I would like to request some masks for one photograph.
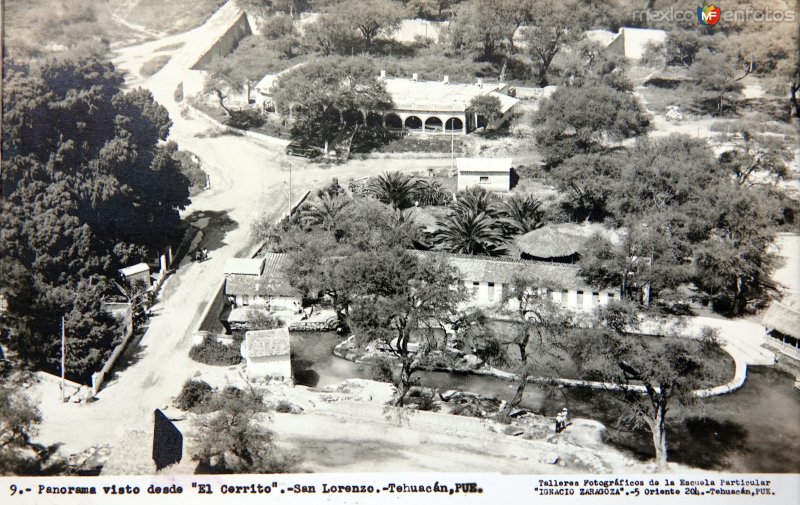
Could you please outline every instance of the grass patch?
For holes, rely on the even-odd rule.
[[[140,75],[144,77],[149,77],[155,74],[159,71],[170,61],[171,57],[167,55],[162,55],[153,58],[144,63],[141,67],[139,71]]]
[[[456,155],[461,156],[466,154],[467,143],[464,139],[460,138],[451,139],[450,135],[409,135],[391,142],[376,149],[376,152],[392,153],[418,152],[433,153],[451,153],[451,141]]]

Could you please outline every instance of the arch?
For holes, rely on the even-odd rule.
[[[383,119],[382,115],[376,112],[371,111],[366,114],[366,125],[372,127],[379,127],[383,125]],[[398,119],[398,123],[401,125],[399,122],[399,116]]]
[[[422,130],[423,126],[422,120],[419,117],[411,115],[413,116],[408,116],[405,120],[405,128],[409,130]]]
[[[355,125],[364,124],[364,117],[363,113],[359,110],[345,110],[342,115],[342,120],[349,125]]]
[[[453,117],[448,119],[445,123],[445,132],[462,131],[463,129],[463,121],[459,118]]]
[[[397,130],[403,130],[403,122],[400,117],[396,114],[392,113],[389,113],[384,116],[385,122],[386,127],[390,129]]]
[[[443,123],[441,119],[435,116],[431,116],[425,120],[425,131],[429,133],[440,133],[444,131],[443,127]]]

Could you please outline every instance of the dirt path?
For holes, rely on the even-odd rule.
[[[238,11],[229,2],[202,26],[186,33],[121,49],[115,61],[116,66],[135,74],[143,61],[151,58],[155,49],[175,44],[172,60],[159,72],[147,80],[133,79],[132,83],[150,90],[158,102],[167,108],[174,123],[170,138],[199,157],[211,180],[211,190],[196,196],[182,216],[208,217],[208,232],[214,232],[214,244],[208,244],[210,259],[202,263],[185,263],[168,281],[154,309],[155,315],[140,342],[133,364],[116,374],[97,395],[98,401],[86,404],[61,403],[57,388],[44,383],[36,387],[43,418],[39,439],[46,443],[63,443],[62,452],[68,455],[101,443],[117,448],[127,432],[134,430],[151,431],[153,409],[168,405],[186,379],[204,371],[205,367],[188,359],[191,333],[197,318],[222,276],[225,259],[239,255],[252,244],[250,229],[253,222],[264,215],[277,216],[288,207],[288,169],[292,167],[295,198],[305,189],[329,183],[331,176],[342,180],[388,169],[413,171],[432,166],[446,166],[449,160],[400,160],[358,161],[335,167],[318,166],[283,154],[284,140],[264,142],[237,136],[203,136],[217,126],[199,117],[181,117],[181,108],[172,95],[188,69],[217,33],[221,32]]]

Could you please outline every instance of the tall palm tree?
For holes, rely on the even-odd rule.
[[[371,180],[368,189],[368,193],[373,195],[380,201],[397,209],[402,210],[413,206],[416,190],[418,184],[416,180],[409,176],[396,171],[394,172],[388,172],[378,176]]]
[[[438,229],[434,234],[434,240],[435,248],[455,253],[499,255],[504,251],[504,237],[495,220],[483,212],[475,212],[471,209],[453,210],[444,220],[437,222]]]
[[[545,222],[544,220],[545,216],[542,206],[542,202],[530,195],[523,196],[515,195],[509,199],[502,202],[499,207],[501,215],[501,223],[508,235],[524,234],[544,226]]]
[[[332,196],[325,193],[320,196],[318,201],[309,208],[303,211],[300,217],[302,223],[306,226],[320,226],[329,231],[334,228],[343,211],[351,202],[349,198],[342,196]]]

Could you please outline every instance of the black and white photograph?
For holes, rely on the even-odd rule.
[[[11,503],[79,503],[73,493],[98,492],[80,503],[108,503],[106,494],[134,494],[124,478],[146,482],[139,496],[178,493],[187,504],[207,493],[271,494],[272,501],[367,503],[445,499],[471,494],[483,502],[546,500],[556,495],[621,494],[622,499],[675,493],[775,503],[800,498],[800,13],[797,0],[753,0],[713,3],[671,0],[2,0],[2,164],[0,184],[0,494]]]

